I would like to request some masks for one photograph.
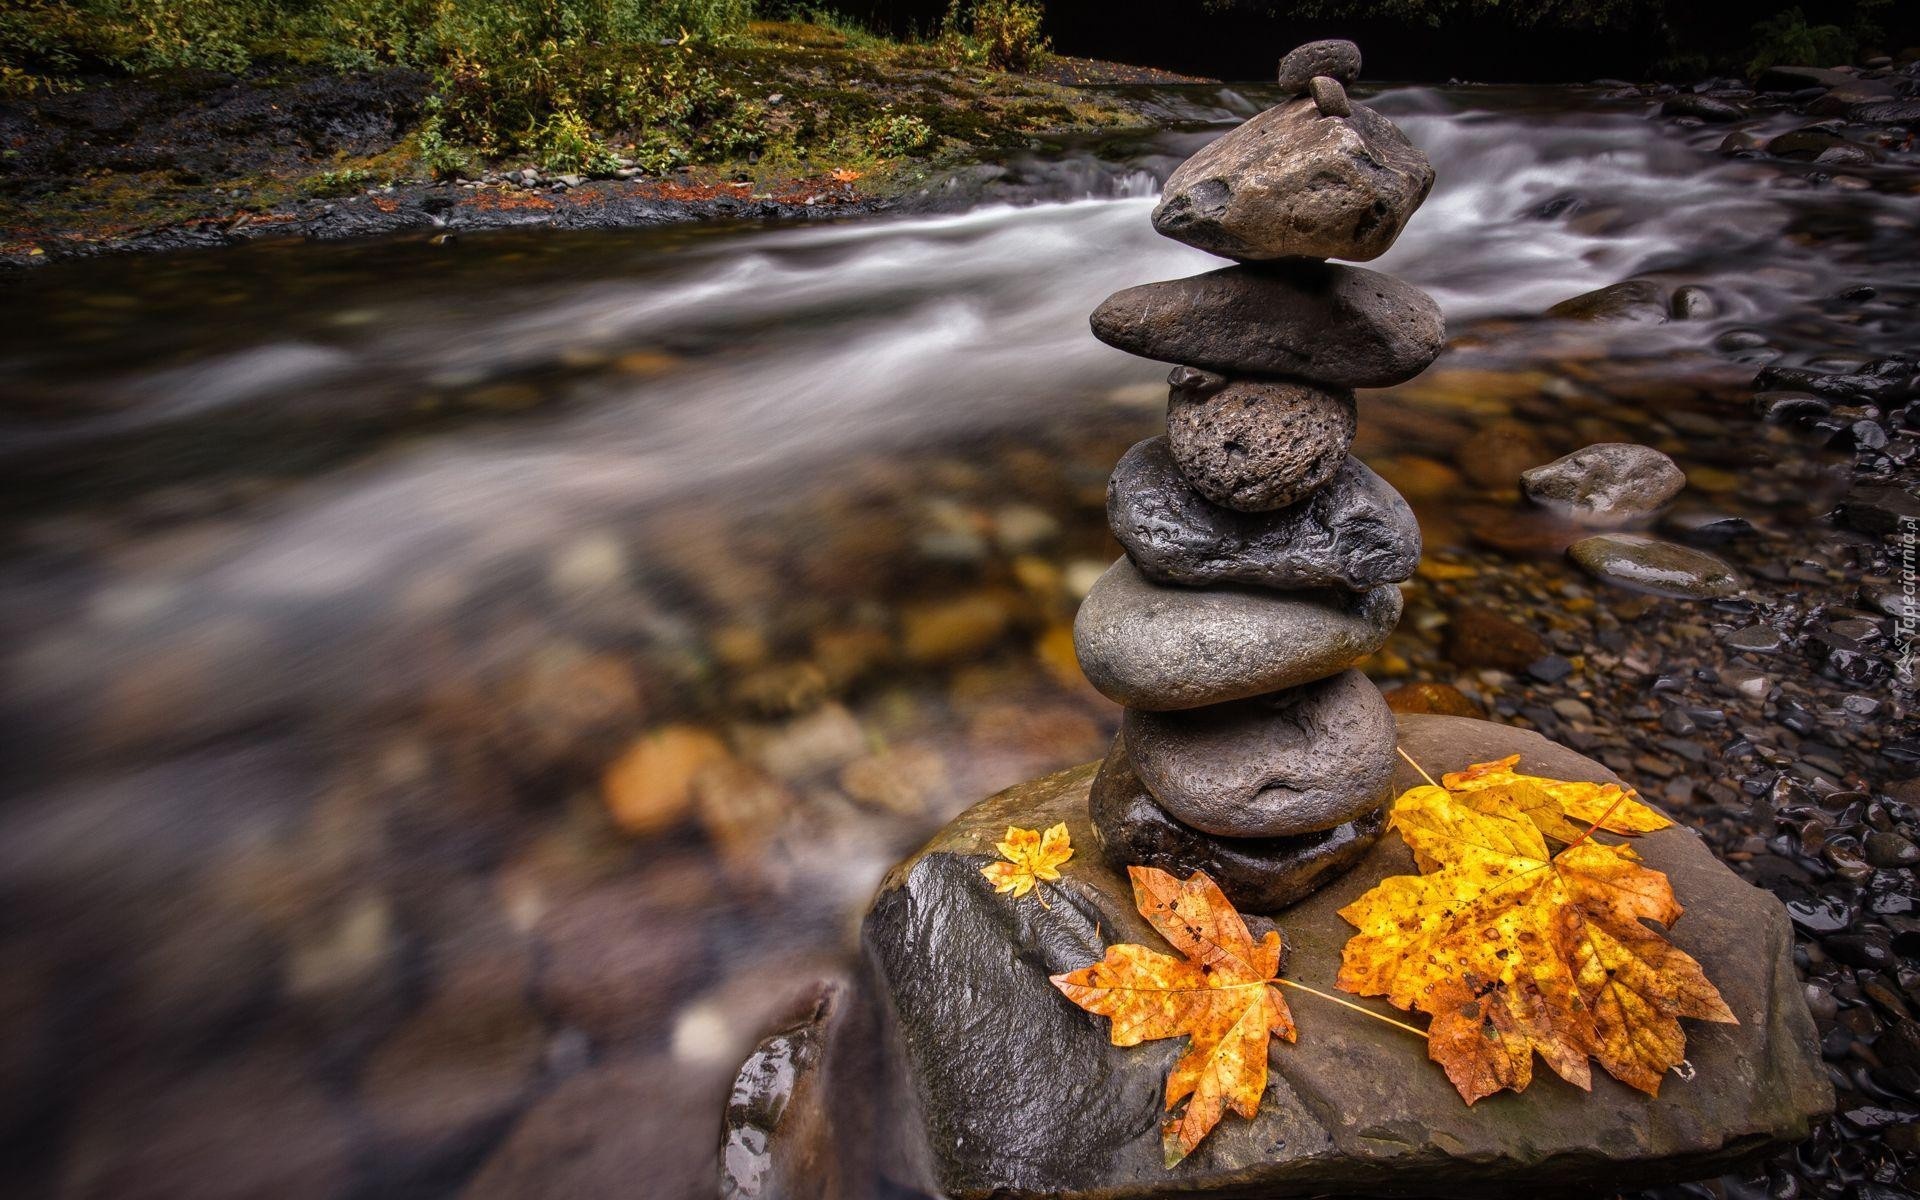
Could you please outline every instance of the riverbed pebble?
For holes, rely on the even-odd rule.
[[[1521,474],[1521,487],[1530,500],[1585,526],[1612,528],[1649,521],[1686,486],[1686,477],[1672,459],[1651,447],[1628,443],[1603,443],[1589,446]]]

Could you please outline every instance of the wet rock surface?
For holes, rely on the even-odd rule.
[[[1574,543],[1567,551],[1574,562],[1598,579],[1658,595],[1696,599],[1707,599],[1737,595],[1745,583],[1732,565],[1710,552],[1674,544],[1641,534],[1601,534]]]
[[[1521,474],[1521,487],[1529,499],[1583,525],[1611,528],[1652,520],[1685,486],[1685,476],[1669,457],[1652,448],[1628,443],[1604,443],[1589,446]]]
[[[1123,739],[1116,738],[1092,783],[1089,798],[1089,818],[1103,854],[1116,872],[1131,864],[1157,867],[1185,877],[1199,868],[1216,881],[1235,906],[1248,913],[1273,912],[1304,897],[1352,867],[1385,831],[1387,816],[1386,795],[1380,805],[1349,822],[1321,832],[1281,838],[1214,837],[1184,824],[1170,814],[1136,775]]]
[[[1163,436],[1138,442],[1118,463],[1108,485],[1108,519],[1112,530],[1139,571],[1158,582],[1198,585],[1226,582],[1285,589],[1336,587],[1359,591],[1410,577],[1420,556],[1420,529],[1406,500],[1356,458],[1349,457],[1331,479],[1305,500],[1273,512],[1252,514],[1217,505],[1198,493],[1181,473]]]
[[[1295,257],[1332,258],[1366,261],[1384,254],[1431,189],[1434,177],[1432,166],[1392,123],[1362,104],[1352,104],[1350,117],[1325,117],[1312,99],[1299,99],[1264,111],[1229,132],[1186,161],[1168,177],[1152,219],[1157,232],[1206,251],[1246,262]]]
[[[1240,512],[1259,513],[1286,507],[1323,487],[1345,463],[1357,421],[1351,394],[1299,383],[1238,381],[1210,393],[1174,388],[1169,396],[1167,447],[1181,475],[1208,500]]]
[[[1434,361],[1445,343],[1445,325],[1437,305],[1417,287],[1364,268],[1318,263],[1286,263],[1259,268],[1231,267],[1192,277],[1129,287],[1107,298],[1091,315],[1093,333],[1104,342],[1140,356],[1237,375],[1279,375],[1345,388],[1385,387],[1411,379]]]
[[[1296,1004],[1300,1041],[1273,1047],[1269,1090],[1256,1120],[1227,1119],[1183,1166],[1171,1186],[1254,1197],[1377,1191],[1470,1197],[1590,1184],[1599,1172],[1618,1188],[1702,1176],[1761,1156],[1804,1134],[1833,1102],[1791,952],[1791,926],[1778,901],[1739,881],[1688,831],[1676,827],[1638,842],[1649,865],[1668,874],[1687,911],[1670,936],[1703,964],[1742,1023],[1738,1027],[1688,1023],[1689,1078],[1669,1077],[1654,1100],[1598,1074],[1590,1094],[1539,1073],[1530,1089],[1466,1107],[1413,1040],[1335,1006]],[[1104,1024],[1068,1004],[1046,979],[1098,959],[1107,943],[1158,941],[1134,911],[1123,877],[1102,863],[1075,861],[1050,891],[1050,908],[997,895],[978,873],[1007,824],[1066,822],[1077,844],[1095,844],[1086,801],[1096,770],[1091,764],[1009,790],[969,810],[888,876],[866,917],[862,937],[891,1011],[923,1123],[931,1178],[912,1182],[960,1198],[1038,1195],[1137,1197],[1168,1194],[1157,1128],[1162,1080],[1179,1047],[1173,1041],[1111,1047]],[[1350,929],[1336,911],[1384,877],[1414,869],[1403,844],[1389,834],[1350,872],[1279,915],[1289,979],[1328,989]],[[1401,745],[1436,773],[1519,752],[1522,770],[1563,778],[1611,780],[1605,768],[1527,732],[1452,717],[1401,717]],[[1412,768],[1402,766],[1397,788],[1419,782]],[[1030,1083],[1017,1090],[995,1085],[1012,1074]]]
[[[1360,594],[1326,591],[1283,593],[1230,586],[1199,590],[1153,583],[1122,557],[1095,583],[1074,620],[1074,645],[1088,680],[1106,696],[1128,707],[1152,710],[1192,708],[1273,692],[1334,674],[1381,645],[1398,619],[1402,605],[1398,589],[1388,584]]]
[[[1279,693],[1217,706],[1171,712],[1129,711],[1123,720],[1121,737],[1136,775],[1174,818],[1203,832],[1227,838],[1272,838],[1322,831],[1353,820],[1379,806],[1395,763],[1393,717],[1377,689],[1359,671],[1348,671]]]

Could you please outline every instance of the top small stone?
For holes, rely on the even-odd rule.
[[[1286,54],[1280,61],[1278,68],[1278,83],[1287,96],[1305,95],[1311,79],[1316,76],[1330,77],[1343,84],[1351,84],[1358,79],[1362,63],[1360,51],[1355,43],[1342,39],[1328,39],[1303,44]]]

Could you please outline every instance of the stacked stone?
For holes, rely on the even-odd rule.
[[[1402,611],[1397,583],[1411,576],[1420,554],[1419,528],[1402,496],[1348,452],[1356,430],[1353,388],[1393,386],[1425,370],[1445,342],[1441,313],[1428,295],[1392,277],[1326,259],[1371,260],[1387,250],[1432,186],[1432,167],[1391,122],[1345,95],[1361,66],[1357,46],[1337,39],[1300,46],[1281,61],[1278,79],[1290,97],[1212,143],[1172,173],[1153,218],[1157,232],[1240,263],[1196,276],[1117,292],[1091,316],[1095,336],[1123,350],[1172,363],[1167,433],[1132,447],[1109,480],[1109,524],[1127,552],[1094,586],[1076,618],[1075,646],[1086,677],[1128,711],[1091,792],[1092,821],[1111,861],[1209,873],[1240,908],[1268,912],[1297,900],[1354,864],[1382,833],[1395,761],[1394,719],[1377,691],[1352,664],[1384,643]]]

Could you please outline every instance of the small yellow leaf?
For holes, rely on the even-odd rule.
[[[1062,821],[1043,832],[1010,826],[1003,840],[995,846],[1005,861],[991,863],[982,869],[982,874],[994,884],[997,892],[1012,892],[1015,897],[1025,896],[1039,881],[1056,881],[1061,878],[1058,867],[1073,856],[1067,825]]]

